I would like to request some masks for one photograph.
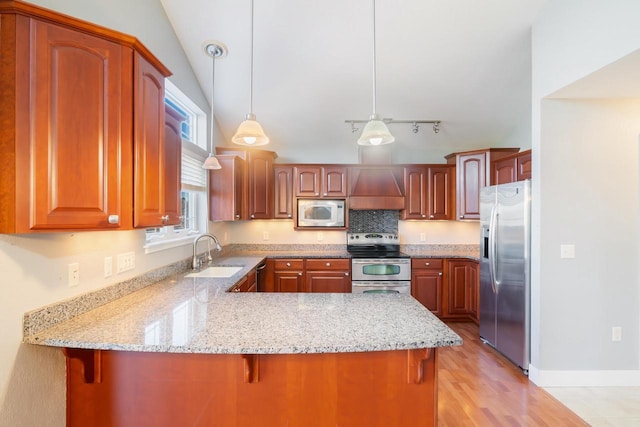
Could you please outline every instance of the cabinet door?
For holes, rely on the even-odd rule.
[[[322,169],[323,178],[322,187],[322,197],[333,197],[342,198],[347,196],[347,169],[344,167],[324,166]]]
[[[289,166],[274,166],[274,218],[292,218],[293,210],[293,167]]]
[[[299,292],[303,291],[303,273],[300,271],[274,271],[274,280],[275,292]]]
[[[527,179],[531,179],[531,150],[526,150],[528,151],[523,152],[517,157],[516,162],[517,163],[516,168],[516,179],[519,181]]]
[[[403,219],[422,219],[426,218],[427,206],[427,185],[428,181],[427,172],[427,168],[419,166],[409,166],[404,168],[405,200],[405,207],[401,214]]]
[[[445,314],[454,316],[459,315],[469,315],[469,310],[470,302],[468,290],[468,261],[449,261],[448,266],[447,302],[447,309]]]
[[[480,189],[486,185],[486,153],[477,153],[479,154],[460,155],[457,162],[457,184],[458,188],[457,195],[457,211],[458,219],[480,219],[480,205],[479,201]]]
[[[182,153],[181,124],[186,118],[169,106],[165,106],[165,197],[165,214],[168,218],[165,225],[177,225],[181,223],[182,214],[181,201],[181,155]]]
[[[297,197],[320,197],[321,183],[322,178],[321,173],[321,167],[313,166],[305,166],[301,165],[295,167],[295,171],[294,192]]]
[[[351,293],[351,280],[348,271],[306,271],[306,292],[319,293]]]
[[[244,160],[234,155],[216,155],[221,166],[221,169],[209,171],[209,217],[211,221],[232,221],[242,219],[243,196]]]
[[[449,167],[429,167],[428,174],[428,192],[429,196],[428,205],[429,219],[440,220],[447,220],[453,218],[453,198],[454,184],[453,170]]]
[[[438,316],[442,316],[442,284],[443,272],[433,269],[421,269],[419,270],[414,270],[412,274],[411,292],[413,297],[415,298],[434,314]]]
[[[248,177],[249,185],[248,191],[249,199],[249,219],[273,219],[273,158],[270,152],[265,152],[266,156],[259,152],[251,152],[249,155],[249,173]]]
[[[30,66],[26,65],[18,73],[16,100],[22,103],[24,99],[31,99],[31,105],[23,103],[25,110],[19,110],[16,114],[25,113],[29,116],[17,122],[26,124],[24,129],[16,129],[16,135],[30,136],[20,140],[17,150],[16,191],[20,214],[15,217],[15,231],[24,232],[32,230],[120,228],[131,228],[131,130],[129,118],[131,113],[131,76],[123,71],[131,68],[131,50],[103,39],[32,19],[31,26],[29,57]],[[28,88],[32,96],[20,91]],[[28,20],[20,18],[19,22],[28,24]]]
[[[500,184],[514,182],[517,180],[516,172],[517,170],[517,162],[516,158],[508,158],[495,161],[492,166],[493,174],[493,184]]]
[[[165,212],[165,149],[164,126],[164,76],[146,60],[136,53],[134,59],[134,210],[134,227],[148,227],[165,225],[167,219]]]
[[[467,292],[469,296],[469,314],[471,318],[474,322],[479,323],[479,264],[475,262],[469,262],[467,266]]]

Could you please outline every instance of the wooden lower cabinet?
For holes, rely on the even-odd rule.
[[[257,292],[257,275],[256,270],[253,270],[245,276],[235,285],[228,292]]]
[[[351,293],[350,259],[307,259],[306,262],[305,283],[306,281],[305,291],[315,293]]]
[[[79,349],[64,349],[67,372],[67,426],[154,426],[329,426],[372,427],[437,426],[437,349],[425,349],[347,353],[285,354],[193,354],[115,351]]]
[[[440,317],[443,315],[442,307],[443,271],[443,259],[425,258],[414,258],[412,261],[412,271],[411,292],[412,296],[420,302],[434,314]]]
[[[274,269],[273,292],[302,292],[304,289],[304,259],[278,259],[274,261]]]
[[[447,285],[445,290],[443,318],[450,319],[456,319],[478,321],[479,303],[479,266],[477,261],[465,260],[457,260],[449,259],[447,262]]]

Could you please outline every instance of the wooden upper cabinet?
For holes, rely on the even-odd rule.
[[[242,178],[224,182],[227,176],[224,172],[213,171],[218,180],[223,180],[217,183],[219,191],[228,192],[233,191],[234,195],[242,194],[241,201],[236,200],[236,206],[240,207],[240,216],[235,218],[240,220],[253,219],[270,219],[274,217],[274,188],[273,163],[276,157],[276,153],[266,150],[247,149],[231,147],[216,147],[216,154],[236,156],[243,160]],[[210,189],[210,204],[225,203],[225,199],[217,199],[218,194]],[[235,186],[233,189],[221,190],[224,185]],[[226,214],[221,220],[232,220]]]
[[[134,227],[147,227],[167,225],[168,217],[165,212],[165,161],[164,108],[164,76],[142,57],[135,55],[134,60]]]
[[[438,166],[434,165],[409,165],[404,168],[405,202],[405,208],[401,212],[402,219],[420,219],[445,220],[453,218],[454,200],[454,168],[447,165]]]
[[[293,218],[293,167],[285,165],[274,165],[274,218]]]
[[[0,63],[0,92],[3,98],[0,107],[0,183],[0,233],[22,233],[40,231],[104,229],[131,229],[133,222],[133,127],[138,115],[134,118],[134,58],[144,58],[165,75],[171,74],[135,38],[27,3],[13,1],[0,3],[0,49],[2,56]],[[156,124],[163,133],[165,112],[156,110]]]
[[[336,198],[343,198],[347,197],[347,169],[345,166],[333,165],[297,165],[294,169],[294,193],[296,197],[304,197],[317,198],[321,197]]]
[[[0,148],[1,153],[0,176],[0,232],[9,233],[71,229],[126,229],[131,227],[131,122],[126,118],[131,111],[131,76],[123,73],[123,69],[131,69],[131,50],[109,41],[60,26],[24,16],[2,13],[0,29],[2,90],[1,122],[10,126],[2,126]]]
[[[164,210],[167,217],[166,225],[177,225],[182,222],[181,199],[181,175],[182,151],[181,124],[187,118],[179,112],[165,104],[165,125],[164,129],[165,141],[165,191],[164,200],[165,208]]]
[[[222,169],[212,170],[209,171],[209,219],[212,221],[232,221],[242,219],[244,203],[244,191],[245,161],[239,157],[234,155],[221,155],[216,155]]]
[[[500,184],[521,181],[527,179],[531,179],[531,150],[527,150],[522,152],[516,153],[502,158],[498,160],[493,161],[491,166],[492,174],[492,184]]]
[[[448,163],[456,165],[456,217],[460,220],[476,220],[480,219],[480,204],[479,197],[481,188],[492,184],[491,167],[491,162],[520,151],[518,148],[497,148],[495,149],[477,150],[459,153],[453,153],[445,157]]]
[[[274,204],[273,173],[273,163],[275,156],[274,152],[266,151],[249,152],[248,170],[249,174],[248,179],[249,186],[248,190],[249,204],[249,212],[248,214],[250,219],[271,219],[274,215],[273,208]]]

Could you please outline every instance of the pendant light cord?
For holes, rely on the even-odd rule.
[[[211,131],[210,144],[210,151],[213,155],[214,151],[214,133],[215,129],[214,128],[215,124],[214,111],[214,99],[215,77],[215,69],[216,55],[215,48],[213,48],[212,57],[212,80],[211,103],[211,128],[210,133]]]
[[[372,115],[376,117],[376,11],[375,0],[373,0],[373,111]]]
[[[252,97],[253,89],[253,79],[254,57],[254,34],[253,36],[254,30],[254,4],[253,0],[251,0],[250,5],[250,39],[251,37],[250,46],[250,106],[250,115],[253,116],[253,95]]]

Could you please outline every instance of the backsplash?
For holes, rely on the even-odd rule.
[[[395,210],[349,210],[349,232],[356,233],[372,232],[397,233],[398,229],[399,211]]]

